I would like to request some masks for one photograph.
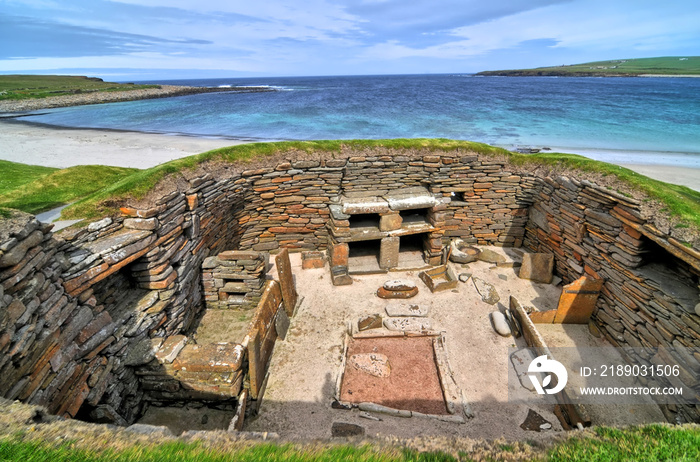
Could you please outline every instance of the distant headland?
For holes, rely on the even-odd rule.
[[[177,96],[200,93],[219,92],[258,92],[275,90],[267,86],[223,87],[202,87],[163,85],[140,85],[129,83],[111,83],[95,77],[46,75],[0,75],[0,112],[13,113],[49,108],[83,105]]]
[[[524,69],[485,71],[475,74],[482,76],[550,76],[573,77],[652,77],[660,76],[669,77],[700,77],[700,57],[696,56],[663,57],[630,59],[622,59],[584,63],[580,64]]]

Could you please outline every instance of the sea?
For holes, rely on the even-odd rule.
[[[498,77],[463,74],[431,75],[334,76],[314,77],[232,78],[140,82],[227,88],[231,86],[264,86],[277,91],[241,93],[228,92],[44,110],[23,120],[59,126],[124,130],[258,141],[285,140],[419,138],[446,138],[481,142],[510,149],[529,148],[578,153],[613,163],[660,164],[700,168],[700,78],[653,78]]]

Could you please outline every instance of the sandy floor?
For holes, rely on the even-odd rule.
[[[101,130],[79,129],[66,129],[28,123],[21,123],[21,119],[13,120],[0,120],[0,159],[31,164],[63,168],[75,165],[97,164],[141,168],[148,168],[164,162],[221,147],[244,143],[245,141],[229,139],[212,139],[184,136]],[[682,167],[636,163],[630,163],[629,156],[612,161],[642,174],[662,181],[684,185],[696,190],[700,190],[700,168]],[[598,159],[616,158],[608,156],[605,152],[592,151],[579,153]]]
[[[356,276],[352,285],[336,287],[331,286],[328,268],[301,270],[300,254],[292,254],[291,259],[298,292],[304,299],[291,323],[287,338],[276,345],[262,408],[258,418],[246,420],[246,430],[278,432],[284,438],[312,439],[329,437],[332,422],[349,422],[364,426],[368,435],[394,435],[402,437],[434,435],[482,438],[534,439],[550,437],[554,432],[535,433],[522,430],[519,426],[525,419],[530,408],[551,422],[555,431],[561,428],[550,407],[536,400],[529,405],[509,403],[508,370],[508,348],[515,345],[525,346],[523,339],[504,338],[495,333],[490,324],[489,313],[499,307],[483,303],[471,280],[459,284],[456,290],[432,294],[415,272],[406,272]],[[363,419],[358,411],[335,410],[330,407],[341,365],[342,347],[348,321],[367,315],[383,312],[388,301],[376,297],[375,292],[385,281],[396,278],[409,279],[419,287],[419,294],[410,302],[429,306],[433,330],[446,330],[446,350],[456,381],[476,416],[465,424],[441,422],[430,419],[381,416],[382,422]],[[491,263],[475,262],[465,269],[458,265],[452,265],[456,274],[470,272],[497,287],[502,304],[507,304],[509,295],[514,295],[525,304],[554,308],[561,288],[519,280],[512,268],[491,269]]]
[[[145,169],[175,159],[230,145],[242,144],[242,141],[227,139],[212,139],[184,136],[115,131],[83,129],[67,129],[4,121],[0,121],[0,159],[29,164],[61,168],[77,165],[103,165],[129,167]]]

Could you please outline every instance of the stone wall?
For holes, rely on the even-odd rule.
[[[565,177],[538,179],[538,194],[530,212],[524,244],[531,251],[554,254],[556,271],[568,283],[584,275],[603,279],[604,283],[594,316],[594,323],[612,344],[619,347],[648,347],[671,346],[679,349],[700,347],[700,318],[695,308],[700,300],[698,277],[700,273],[700,253],[662,232],[641,215],[641,202],[598,186],[585,180],[579,181]],[[700,354],[679,354],[674,359],[649,356],[635,358],[643,364],[680,364],[681,375],[671,378],[670,387],[677,379],[697,390],[700,383]],[[700,408],[680,398],[677,406],[663,406],[666,416],[672,421],[700,422]]]
[[[188,333],[205,308],[202,265],[206,258],[228,250],[277,251],[281,249],[321,250],[329,246],[330,207],[339,204],[341,196],[358,197],[409,187],[422,187],[442,202],[439,210],[431,211],[432,236],[446,244],[452,236],[483,245],[526,245],[530,250],[555,254],[557,272],[568,282],[585,273],[606,279],[595,319],[604,335],[619,345],[700,345],[700,319],[690,306],[697,302],[700,253],[674,240],[642,217],[638,202],[581,180],[539,178],[488,157],[462,152],[394,153],[386,150],[368,155],[348,155],[310,160],[279,160],[271,166],[241,170],[218,166],[216,171],[176,179],[151,208],[123,207],[120,215],[54,234],[27,215],[13,220],[0,237],[0,395],[48,406],[52,412],[70,417],[91,415],[97,420],[119,423],[132,422],[141,410],[144,388],[152,387],[152,378],[135,373],[153,360],[166,339]],[[672,272],[673,288],[659,282],[658,272]],[[697,409],[682,410],[689,419],[698,420]],[[688,373],[698,372],[697,363],[687,358]],[[662,254],[673,260],[653,262],[649,256]]]

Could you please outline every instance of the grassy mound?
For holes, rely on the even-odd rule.
[[[21,181],[14,181],[14,185],[7,187],[0,188],[0,207],[12,208],[35,214],[72,202],[90,195],[135,173],[138,169],[102,166],[77,166],[64,169],[52,169],[44,167],[30,166],[11,162],[1,161],[0,168],[1,178],[14,177],[13,172],[25,172]]]
[[[144,85],[124,84],[105,82],[98,78],[92,78],[81,76],[37,75],[1,75],[0,80],[0,100],[15,100],[32,99],[96,91],[120,91],[150,88],[158,88],[158,85]]]
[[[54,168],[32,165],[23,164],[4,160],[0,160],[0,195],[16,189],[21,186],[36,180],[59,169]]]

